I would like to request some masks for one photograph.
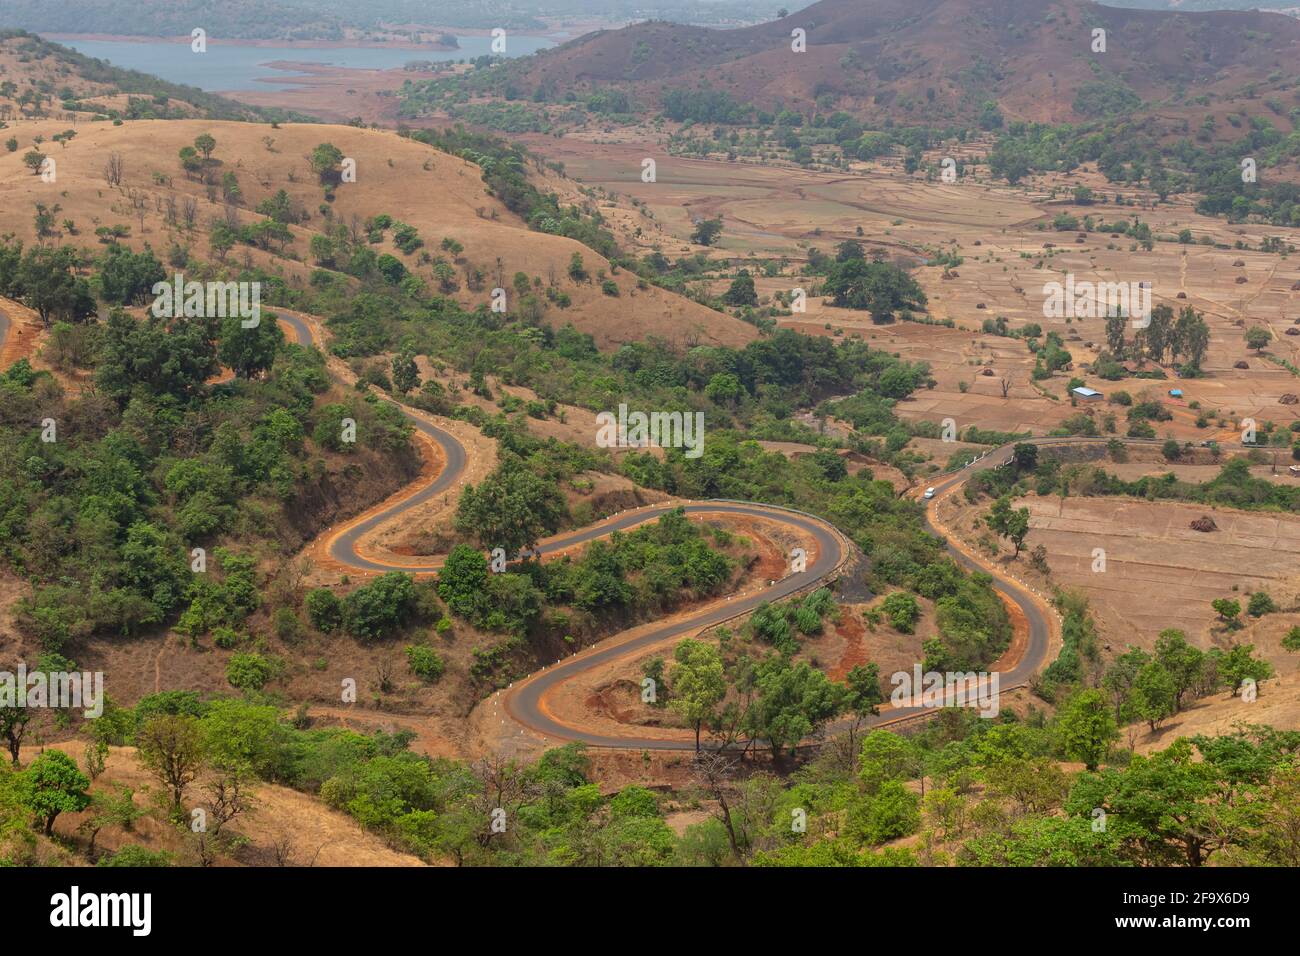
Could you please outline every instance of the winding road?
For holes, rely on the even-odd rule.
[[[610,637],[595,646],[549,666],[510,687],[500,697],[505,713],[522,726],[551,738],[613,748],[668,750],[694,750],[694,741],[678,735],[654,735],[653,728],[636,728],[628,734],[609,735],[563,722],[552,714],[547,700],[569,682],[592,669],[637,654],[647,648],[751,612],[763,602],[777,600],[828,583],[850,555],[846,538],[821,518],[770,505],[729,501],[700,501],[682,505],[687,514],[743,517],[778,522],[815,546],[806,571],[783,578],[755,592],[714,603],[695,613],[678,616],[661,626],[638,630],[632,638]],[[440,447],[445,465],[428,485],[344,528],[330,541],[328,556],[345,566],[372,573],[396,570],[419,574],[439,571],[441,560],[418,566],[407,562],[387,564],[359,553],[358,545],[366,535],[453,486],[466,465],[466,450],[454,436],[399,406],[413,426]],[[1028,624],[1027,644],[1008,670],[999,673],[1000,692],[1021,686],[1046,662],[1054,626],[1045,602],[1019,583],[949,544],[954,560],[967,569],[992,573],[995,588],[1023,614]],[[587,528],[545,540],[537,549],[543,557],[656,519],[679,505],[669,503],[629,511]],[[962,483],[974,472],[1000,464],[1009,457],[1010,445],[990,452],[966,468],[935,483],[936,499]],[[885,707],[868,725],[893,723],[933,711],[933,707]],[[279,320],[291,329],[300,345],[316,344],[310,324],[291,314],[279,313]],[[926,526],[936,536],[943,537],[927,510]],[[1034,444],[1058,444],[1062,439],[1036,439]]]
[[[595,646],[547,667],[514,685],[500,696],[506,713],[520,725],[551,738],[603,747],[648,750],[694,750],[694,738],[653,734],[654,728],[637,727],[626,735],[606,735],[558,720],[548,706],[548,699],[566,683],[598,666],[636,654],[644,649],[748,613],[766,601],[774,601],[830,582],[851,554],[847,539],[827,522],[812,515],[765,504],[715,500],[682,504],[686,514],[742,517],[781,523],[816,549],[805,572],[791,574],[759,590],[713,603],[695,613],[678,616],[662,626],[639,630],[630,638],[610,637]],[[343,565],[367,572],[403,571],[416,574],[437,572],[442,561],[423,566],[375,561],[358,553],[358,544],[367,534],[452,486],[465,470],[467,452],[454,436],[399,406],[412,425],[440,447],[445,465],[427,486],[347,526],[330,541],[329,556]],[[1028,624],[1028,641],[1010,668],[999,673],[1001,691],[1023,686],[1046,661],[1054,626],[1044,600],[996,568],[976,560],[949,542],[949,549],[956,561],[968,570],[982,570],[994,575],[994,587],[1023,614]],[[552,554],[656,519],[680,505],[671,502],[624,513],[590,527],[549,539],[539,544],[540,555]],[[1009,461],[1010,445],[993,450],[964,469],[935,481],[936,501],[964,482],[973,473]],[[277,317],[301,346],[320,345],[308,321],[282,311]],[[933,707],[887,707],[867,725],[890,724],[932,711]],[[1105,439],[1041,438],[1029,440],[1038,445],[1097,442]],[[0,309],[0,350],[11,325]],[[944,537],[927,508],[926,527],[937,536]],[[1152,442],[1134,439],[1126,443],[1145,444]]]

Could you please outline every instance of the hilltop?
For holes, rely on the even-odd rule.
[[[306,119],[282,110],[262,110],[189,86],[172,83],[139,71],[120,68],[20,30],[6,30],[0,21],[0,120],[57,116],[70,118],[84,114],[110,119],[207,117],[213,119],[237,120]]]
[[[147,244],[165,261],[237,262],[268,270],[292,288],[304,288],[320,268],[345,269],[313,253],[313,241],[340,227],[364,237],[384,215],[414,229],[422,245],[406,254],[397,247],[394,232],[383,230],[368,243],[376,255],[388,254],[433,288],[438,257],[454,271],[443,292],[468,306],[488,305],[492,287],[513,289],[516,273],[565,285],[565,298],[547,306],[545,320],[558,327],[570,322],[605,347],[653,336],[686,343],[742,345],[758,334],[752,326],[642,281],[576,240],[533,230],[485,187],[479,165],[391,132],[328,125],[262,125],[194,120],[78,124],[73,138],[53,147],[52,138],[69,127],[64,120],[22,121],[3,133],[19,141],[14,152],[0,151],[0,231],[30,242],[44,237],[100,254],[108,241],[96,229],[115,229],[115,241],[141,251]],[[357,184],[339,183],[328,202],[308,157],[323,142],[356,161]],[[260,211],[283,190],[275,239],[213,246],[213,228],[218,222],[241,230],[273,221]],[[178,154],[204,133],[216,140],[211,158],[201,171],[186,174]],[[45,183],[23,161],[40,137],[39,150],[57,162],[57,183]],[[60,207],[50,234],[39,238],[35,204]],[[104,168],[113,155],[122,157],[121,184],[109,187]],[[591,281],[573,282],[566,275],[575,253],[582,258]]]
[[[846,110],[864,118],[886,117],[933,126],[977,118],[990,100],[1009,118],[1051,123],[1084,120],[1131,98],[1180,110],[1191,85],[1203,96],[1232,94],[1250,86],[1255,97],[1281,88],[1300,53],[1300,21],[1278,14],[1253,11],[1191,13],[1111,8],[1082,0],[998,0],[978,3],[973,0],[826,0],[769,23],[731,31],[653,22],[597,32],[508,65],[508,84],[517,98],[546,99],[616,86],[644,103],[662,106],[669,91],[729,98],[735,110]],[[806,30],[806,52],[792,53],[792,30]],[[1106,52],[1093,51],[1093,29],[1106,30]],[[722,114],[697,119],[727,121]]]

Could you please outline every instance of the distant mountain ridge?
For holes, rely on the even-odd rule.
[[[1106,5],[1123,8],[1166,10],[1188,12],[1196,12],[1238,10],[1261,10],[1293,13],[1300,10],[1300,3],[1295,0],[1108,0]]]
[[[1115,8],[1079,0],[824,0],[778,21],[727,31],[653,21],[590,34],[557,48],[511,63],[511,79],[521,95],[548,95],[612,85],[632,90],[640,101],[659,105],[666,90],[709,88],[765,109],[819,106],[906,118],[909,114],[958,121],[976,116],[985,102],[994,99],[1009,117],[1051,122],[1082,120],[1075,97],[1088,84],[1109,84],[1153,103],[1187,92],[1227,95],[1254,83],[1257,93],[1286,88],[1300,60],[1300,21],[1280,14],[1254,11],[1189,13]],[[806,52],[792,53],[792,30],[806,32]],[[1105,30],[1106,52],[1092,53],[1093,29]]]
[[[604,0],[595,10],[587,0],[315,0],[68,0],[56,4],[45,0],[5,0],[0,6],[0,25],[47,33],[115,34],[147,37],[188,35],[194,27],[204,27],[212,37],[273,40],[341,40],[360,31],[398,36],[432,28],[539,30],[546,28],[548,18],[580,21],[625,22],[656,16],[687,22],[723,24],[748,23],[776,14],[777,1],[771,0],[760,10],[741,0]]]

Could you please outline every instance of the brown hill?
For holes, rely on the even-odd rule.
[[[750,28],[717,30],[654,22],[594,33],[518,62],[516,81],[521,90],[565,91],[620,85],[657,104],[665,90],[712,88],[764,109],[813,106],[909,118],[934,125],[975,116],[986,100],[996,100],[1009,117],[1054,123],[1085,118],[1076,107],[1076,93],[1087,84],[1119,78],[1149,104],[1165,100],[1194,85],[1197,93],[1236,93],[1253,83],[1260,95],[1284,82],[1300,58],[1300,22],[1287,16],[1256,11],[1189,13],[1111,8],[1079,0],[824,0],[782,19]],[[791,34],[797,27],[807,31],[807,52],[791,52]],[[1106,53],[1091,53],[1094,27],[1106,30]]]
[[[37,202],[58,210],[53,233],[43,241],[81,246],[93,256],[104,251],[94,232],[99,227],[124,226],[130,231],[124,242],[140,250],[147,242],[164,261],[179,246],[204,263],[218,262],[223,255],[210,247],[210,225],[229,216],[243,225],[263,219],[255,207],[282,189],[308,218],[289,227],[294,238],[283,251],[240,244],[229,252],[228,261],[255,264],[283,276],[289,286],[304,287],[315,268],[309,241],[328,227],[322,209],[328,208],[335,223],[358,224],[384,213],[415,227],[424,243],[422,251],[437,255],[442,238],[452,238],[464,247],[458,259],[483,269],[488,277],[485,289],[471,293],[463,282],[453,296],[469,307],[487,303],[492,286],[509,287],[516,272],[559,284],[570,298],[568,307],[549,307],[543,320],[559,328],[570,321],[605,348],[655,335],[677,343],[743,345],[758,334],[752,326],[654,286],[642,287],[626,269],[614,274],[607,260],[573,239],[536,232],[487,192],[477,165],[393,133],[339,126],[286,124],[274,129],[264,124],[194,120],[128,120],[122,125],[79,122],[76,138],[55,146],[52,137],[71,125],[62,119],[11,122],[3,136],[18,139],[16,151],[0,151],[0,235],[12,233],[29,244],[37,240],[34,217]],[[216,181],[233,172],[242,195],[238,205],[226,206],[219,188],[183,174],[177,152],[204,132],[216,138],[211,167]],[[357,163],[357,182],[341,185],[328,207],[306,156],[327,141]],[[373,250],[394,255],[432,287],[432,267],[419,254],[403,255],[393,244],[391,231]],[[56,162],[56,182],[46,182],[23,163],[24,154],[37,145],[37,137],[44,138],[38,149]],[[580,252],[593,281],[574,283],[566,274],[571,255]],[[123,158],[121,186],[109,187],[103,170],[113,154]],[[187,200],[197,204],[194,228],[185,228],[183,211]],[[617,299],[601,291],[602,272],[620,288]]]
[[[183,118],[202,115],[214,119],[244,119],[289,118],[283,110],[264,111],[193,87],[172,83],[148,74],[121,68],[20,30],[6,30],[0,8],[0,122],[15,118],[56,117],[71,120],[79,116],[147,118]]]

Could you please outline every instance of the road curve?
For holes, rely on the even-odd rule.
[[[730,515],[782,522],[816,544],[815,558],[805,572],[789,575],[757,593],[714,604],[704,610],[623,641],[611,637],[595,647],[537,672],[502,695],[507,713],[520,724],[551,737],[603,747],[668,750],[694,750],[694,740],[677,737],[607,736],[562,723],[549,714],[544,704],[547,694],[587,670],[681,634],[685,635],[753,610],[762,602],[778,600],[825,582],[846,558],[841,538],[823,519],[770,505],[725,501],[703,501],[682,505],[687,514]],[[357,542],[373,529],[424,502],[453,484],[466,467],[465,449],[451,434],[413,415],[394,402],[414,427],[440,446],[446,462],[437,477],[420,491],[346,529],[330,544],[330,557],[358,570],[430,573],[439,570],[441,561],[426,566],[386,565],[358,555]],[[1000,690],[1024,685],[1046,660],[1052,628],[1040,602],[1023,586],[948,544],[955,561],[967,569],[992,573],[995,588],[1023,612],[1029,624],[1028,645],[1010,670],[1000,673]],[[547,540],[537,548],[543,556],[654,520],[678,506],[665,503],[628,512],[591,527]],[[959,471],[935,481],[936,494],[941,494],[964,482],[972,473],[1006,463],[1011,444],[993,450]],[[309,322],[283,311],[276,316],[302,347],[318,344]],[[919,707],[888,708],[867,723],[877,725],[895,722],[934,709]],[[1108,439],[1068,438],[1028,438],[1034,445],[1105,443]],[[0,351],[11,328],[9,317],[0,308]],[[928,530],[943,538],[927,511],[924,520]],[[1158,444],[1159,440],[1119,439],[1126,444]]]
[[[515,722],[548,737],[602,747],[647,750],[694,750],[694,740],[681,736],[651,736],[643,729],[633,735],[608,736],[559,721],[547,710],[546,697],[565,683],[594,668],[680,635],[693,633],[755,609],[761,602],[778,600],[828,581],[847,556],[841,536],[826,522],[814,516],[770,505],[728,501],[700,501],[682,505],[687,514],[748,517],[780,522],[816,544],[815,557],[805,572],[788,576],[755,593],[711,604],[707,608],[624,640],[612,637],[581,653],[552,665],[513,685],[500,696],[505,710]],[[375,528],[430,499],[455,483],[466,466],[466,450],[451,434],[413,415],[394,402],[415,427],[439,446],[446,462],[438,475],[428,486],[343,530],[331,543],[328,556],[346,566],[367,571],[437,572],[443,563],[439,560],[426,565],[386,564],[363,556],[356,551],[359,541]],[[949,542],[950,555],[965,569],[991,573],[995,589],[1024,613],[1029,629],[1027,645],[1009,670],[999,672],[1000,692],[1024,685],[1042,667],[1049,652],[1053,626],[1043,600],[998,569],[975,559]],[[552,554],[655,519],[679,506],[670,503],[637,509],[584,529],[546,540],[537,549],[541,555]],[[964,468],[933,480],[936,496],[955,489],[974,473],[1009,462],[1013,443],[991,450]],[[933,711],[934,707],[887,707],[867,725],[884,725]],[[280,312],[279,320],[290,328],[301,346],[315,343],[311,325],[296,316]],[[1030,438],[1026,442],[1037,445],[1106,443],[1109,439],[1065,438]],[[924,519],[927,530],[939,537],[945,537],[927,510]],[[1119,439],[1126,444],[1159,444],[1159,440]]]
[[[717,602],[702,611],[645,632],[627,641],[609,638],[589,650],[554,664],[519,683],[502,696],[506,712],[520,724],[551,737],[579,741],[594,746],[641,749],[694,750],[694,741],[662,736],[606,736],[565,724],[552,717],[545,706],[545,697],[560,685],[594,667],[637,652],[678,635],[686,635],[756,609],[762,602],[778,600],[813,586],[828,578],[847,556],[838,535],[820,519],[771,506],[728,502],[701,502],[684,505],[686,514],[732,515],[778,521],[816,542],[816,555],[804,572],[788,575],[756,593],[733,600]],[[674,507],[665,505],[626,516],[638,524]],[[616,528],[618,524],[580,531],[578,541],[594,538]]]
[[[804,575],[787,577],[763,591],[649,631],[624,642],[612,637],[590,650],[557,663],[523,680],[502,695],[505,711],[519,724],[554,738],[603,747],[645,750],[694,751],[694,741],[680,736],[651,736],[644,734],[608,736],[558,721],[545,706],[545,698],[566,682],[588,670],[679,635],[685,635],[754,609],[762,602],[776,600],[821,582],[839,565],[842,557],[838,536],[823,537],[826,526],[821,520],[776,508],[779,519],[817,538],[819,559]],[[1027,645],[1008,670],[998,671],[998,693],[1026,685],[1047,661],[1053,630],[1046,601],[997,568],[974,559],[948,541],[948,550],[956,562],[968,571],[983,571],[992,575],[994,588],[1024,614],[1028,625]],[[1015,442],[991,450],[965,468],[935,480],[936,497],[964,483],[973,473],[1008,463]],[[934,706],[884,706],[880,713],[862,722],[869,727],[887,725],[934,713]],[[727,509],[706,502],[688,506],[687,511],[760,514],[769,519],[775,515],[771,507],[731,503]],[[1028,438],[1025,442],[1040,446],[1105,443],[1110,440],[1069,437]],[[946,538],[927,510],[923,519],[927,529],[938,537]],[[1126,445],[1160,444],[1159,440],[1119,439]],[[831,734],[846,727],[847,720],[829,726]],[[833,555],[828,561],[819,560],[822,554]]]
[[[580,741],[593,746],[642,749],[694,750],[694,741],[675,736],[607,736],[561,722],[549,713],[544,699],[563,684],[590,669],[680,635],[689,634],[755,609],[762,602],[780,599],[825,582],[847,557],[843,540],[828,523],[816,517],[769,505],[725,501],[702,501],[683,505],[686,514],[748,517],[780,522],[816,544],[814,560],[804,572],[787,576],[756,593],[714,603],[703,610],[623,640],[610,637],[597,646],[548,667],[511,687],[502,697],[505,710],[517,723],[553,738]],[[428,565],[386,564],[358,554],[358,542],[374,529],[441,493],[458,479],[467,463],[465,449],[451,434],[411,414],[406,415],[413,426],[439,446],[446,461],[438,476],[421,490],[344,529],[330,542],[329,557],[345,566],[367,571],[437,572],[442,561],[431,561]],[[997,589],[1022,610],[1029,624],[1028,646],[1011,670],[1000,675],[1002,690],[1023,684],[1043,663],[1049,649],[1051,626],[1041,604],[1022,586],[950,547],[956,560],[965,567],[993,572]],[[668,503],[627,512],[591,527],[546,540],[536,549],[543,557],[655,519],[677,506]],[[1005,449],[998,449],[980,462],[949,477],[936,487],[941,491],[959,483],[976,470],[992,465]],[[314,342],[311,326],[299,317],[280,312],[279,319],[292,329],[300,345]],[[924,713],[927,707],[889,708],[870,723],[887,723]]]
[[[823,521],[778,508],[779,519],[816,537],[819,558],[804,575],[786,577],[761,592],[696,614],[621,642],[611,637],[586,653],[564,660],[529,677],[503,695],[505,710],[516,722],[552,737],[603,747],[645,750],[695,750],[694,740],[675,736],[606,736],[560,722],[545,708],[545,696],[585,671],[679,635],[686,635],[754,609],[763,602],[777,600],[824,581],[843,559],[838,536],[826,534]],[[1022,585],[975,561],[949,543],[948,551],[964,569],[991,572],[995,588],[1019,608],[1028,621],[1029,633],[1026,648],[1009,671],[999,672],[999,692],[1023,685],[1044,664],[1051,643],[1051,623],[1040,602]],[[934,706],[884,706],[880,713],[862,722],[868,726],[888,725],[934,712]],[[934,486],[937,495],[965,481],[972,473],[1002,462],[1011,444],[988,453],[981,462],[947,477]],[[708,503],[688,506],[687,512],[758,513],[772,519],[772,506],[734,505],[724,509]],[[928,530],[938,537],[945,537],[932,523],[928,509],[923,519]],[[846,720],[827,728],[832,734],[848,724]]]

